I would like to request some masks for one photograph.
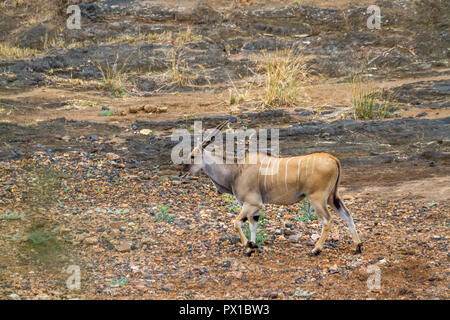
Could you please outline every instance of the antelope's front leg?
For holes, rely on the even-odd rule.
[[[248,249],[247,251],[247,255],[251,255],[251,254],[254,250],[254,241],[252,238],[252,242],[249,243],[248,240],[244,234],[242,230],[242,227],[243,223],[247,221],[249,216],[257,210],[260,208],[251,205],[247,203],[244,203],[241,211],[237,217],[234,222],[234,226],[240,237],[242,245],[245,247],[249,247],[251,246],[253,248],[249,248],[251,252],[250,253]],[[255,230],[255,235],[256,233],[256,228]]]

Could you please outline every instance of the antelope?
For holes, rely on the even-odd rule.
[[[216,135],[228,122],[224,121],[190,153],[188,163],[183,166],[184,176],[195,175],[201,170],[211,179],[218,192],[232,194],[242,204],[242,209],[234,221],[234,227],[239,235],[242,245],[246,248],[246,253],[249,257],[258,247],[256,243],[256,233],[260,210],[265,208],[264,204],[271,204],[290,205],[307,197],[315,210],[322,225],[321,234],[311,253],[316,256],[321,253],[326,239],[330,231],[333,219],[328,210],[327,204],[344,220],[348,227],[355,247],[355,253],[361,253],[362,244],[354,224],[352,216],[340,198],[338,190],[341,174],[341,163],[336,157],[327,153],[314,153],[306,155],[282,158],[278,158],[257,152],[252,154],[248,153],[242,163],[223,164],[217,156],[205,148],[214,141]],[[250,242],[243,233],[242,227],[247,220],[250,226]],[[197,151],[202,153],[201,161],[194,163],[194,155]],[[248,161],[251,155],[257,161]]]

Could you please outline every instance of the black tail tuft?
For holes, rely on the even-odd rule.
[[[341,168],[339,161],[336,161],[338,171],[338,175],[336,181],[334,189],[333,199],[333,203],[338,210],[342,207],[343,207],[343,205],[341,201],[337,196],[338,187],[340,178]]]
[[[333,200],[334,206],[335,206],[337,210],[339,210],[343,207],[342,204],[341,200],[335,196],[337,195],[335,193]]]

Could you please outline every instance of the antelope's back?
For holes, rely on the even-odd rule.
[[[326,153],[314,153],[308,155],[292,157],[280,158],[259,154],[257,156],[257,164],[253,166],[253,171],[256,171],[257,183],[264,203],[285,204],[289,204],[298,201],[302,196],[311,194],[318,191],[323,192],[331,192],[335,185],[339,169],[338,164],[339,160],[330,154]],[[252,172],[249,176],[255,176]]]

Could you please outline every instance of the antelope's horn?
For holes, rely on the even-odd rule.
[[[210,143],[214,141],[215,137],[215,135],[221,131],[229,122],[229,120],[225,120],[218,125],[208,137],[204,139],[201,146],[202,148],[206,148]]]

